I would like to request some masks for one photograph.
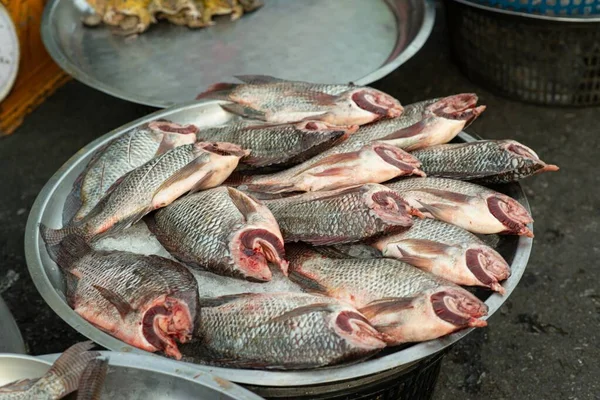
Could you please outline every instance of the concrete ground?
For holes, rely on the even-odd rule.
[[[469,130],[489,139],[513,138],[531,147],[546,161],[561,166],[561,171],[530,178],[523,183],[533,210],[536,237],[528,268],[519,286],[499,312],[490,318],[489,327],[475,331],[455,346],[445,359],[434,399],[564,399],[577,400],[600,399],[600,352],[599,343],[600,311],[599,258],[600,176],[595,169],[599,166],[600,138],[598,132],[600,108],[575,109],[542,107],[523,104],[496,96],[469,82],[450,61],[442,11],[438,9],[438,20],[432,37],[417,55],[393,73],[374,85],[394,95],[404,103],[462,92],[477,92],[488,109]],[[62,88],[29,116],[19,130],[12,136],[0,139],[0,252],[0,292],[15,316],[30,352],[35,355],[62,351],[83,338],[54,314],[36,291],[27,272],[23,248],[23,234],[30,207],[41,188],[55,171],[80,148],[95,138],[127,122],[154,110],[113,98],[76,82],[71,82]]]

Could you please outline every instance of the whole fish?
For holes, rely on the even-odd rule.
[[[283,239],[277,222],[268,208],[238,190],[226,187],[219,187],[179,199],[169,206],[158,211],[146,220],[150,229],[165,248],[178,259],[195,268],[208,270],[217,274],[261,281],[270,281],[272,276],[268,262],[276,264],[287,275],[287,263],[284,259],[284,248]]]
[[[191,359],[200,358],[210,363],[229,367],[279,369],[308,369],[362,359],[374,354],[384,347],[383,335],[376,331],[360,313],[352,307],[329,297],[300,293],[270,293],[266,294],[246,294],[226,296],[212,299],[201,299],[201,325],[198,329],[198,339],[182,347],[182,352]]]
[[[88,384],[88,378],[82,376],[87,366],[101,354],[95,351],[88,351],[95,345],[91,342],[87,341],[73,345],[61,354],[48,371],[41,378],[33,379],[23,379],[0,387],[0,400],[49,400],[60,399],[77,390],[80,383]]]
[[[321,85],[315,86],[306,82],[287,81],[265,76],[244,75],[235,77],[246,84],[218,83],[213,85],[196,98],[200,99],[209,98],[231,101],[235,104],[221,105],[224,109],[233,113],[274,123],[289,123],[304,120],[318,120],[337,126],[363,125],[384,118],[393,118],[401,115],[403,108],[397,100],[391,96],[375,89],[368,87],[356,86],[334,95],[317,90]]]
[[[198,140],[208,140],[234,143],[239,145],[243,148],[251,150],[250,154],[242,159],[242,163],[255,167],[262,167],[271,165],[286,166],[298,164],[327,149],[346,138],[359,127],[355,126],[343,129],[318,121],[306,121],[293,124],[287,124],[259,125],[255,122],[240,122],[229,125],[207,129],[198,133]]]
[[[460,227],[473,233],[488,234],[500,233],[522,235],[533,237],[533,233],[526,225],[534,221],[530,214],[520,203],[508,196],[476,184],[452,179],[436,178],[419,178],[417,179],[405,179],[386,184],[386,186],[394,190],[412,206],[422,211],[426,215]]]
[[[460,287],[440,278],[399,261],[385,258],[369,259],[352,259],[330,258],[305,246],[295,245],[287,247],[289,263],[290,278],[308,290],[327,295],[352,304],[364,313],[371,324],[386,336],[389,345],[433,339],[467,327],[482,327],[487,325],[480,317],[487,315],[487,306],[473,295]]]
[[[394,231],[413,225],[411,215],[421,215],[418,211],[409,206],[400,196],[383,185],[375,184],[367,184],[360,186],[332,191],[301,194],[281,199],[264,201],[265,205],[271,210],[281,229],[285,242],[302,241],[318,245],[353,242],[385,233]]]
[[[47,228],[44,224],[40,225],[41,234],[48,246],[56,245],[67,235],[76,234],[88,240],[110,233],[120,232],[140,220],[143,216],[156,209],[166,206],[186,192],[192,192],[220,185],[236,167],[239,159],[248,154],[238,146],[227,143],[215,143],[199,142],[194,144],[179,146],[156,157],[130,172],[115,183],[94,209],[78,222],[57,230]]]
[[[113,140],[95,154],[84,170],[78,177],[70,194],[65,203],[63,222],[79,221],[92,210],[113,184],[117,180],[127,173],[149,161],[157,155],[184,144],[191,144],[195,142],[198,129],[195,125],[181,125],[166,121],[153,121],[142,126],[131,130]]]
[[[467,143],[437,145],[411,153],[421,161],[423,170],[429,175],[435,177],[441,177],[465,180],[474,180],[484,183],[506,183],[515,182],[532,175],[547,171],[558,171],[558,166],[542,162],[534,151],[518,142],[513,140],[483,140]]]
[[[167,355],[178,359],[182,358],[175,340],[183,343],[191,338],[198,311],[198,287],[193,275],[181,264],[159,256],[153,255],[148,256],[121,251],[93,251],[82,238],[75,236],[67,236],[59,246],[56,256],[56,262],[64,272],[67,287],[66,296],[69,306],[87,321],[113,336],[135,347],[151,352],[162,351]]]
[[[399,176],[410,175],[425,175],[419,168],[420,163],[416,158],[400,149],[390,145],[378,142],[373,142],[364,146],[357,151],[332,155],[322,159],[316,163],[309,161],[294,168],[270,175],[254,176],[249,177],[247,181],[237,188],[256,192],[275,193],[302,191],[306,192],[315,191],[331,190],[368,183],[381,183]]]
[[[415,220],[412,227],[402,232],[389,235],[376,239],[371,245],[382,252],[383,256],[400,260],[460,285],[488,287],[504,295],[505,291],[499,282],[510,276],[510,268],[507,262],[493,249],[486,245],[476,236],[461,228],[441,221],[431,219]]]

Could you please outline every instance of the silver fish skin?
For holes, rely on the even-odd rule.
[[[393,146],[375,141],[362,147],[358,151],[331,155],[315,163],[310,162],[304,163],[297,167],[271,175],[251,176],[237,188],[245,191],[271,193],[326,191],[369,183],[381,183],[400,176],[413,175],[425,176],[423,172],[419,169],[420,163],[417,159],[404,151]]]
[[[355,132],[358,126],[349,127],[348,129],[332,126],[319,121],[308,121],[291,124],[261,124],[255,121],[251,122],[244,121],[220,127],[210,128],[199,132],[197,136],[200,141],[206,140],[235,143],[252,152],[240,162],[253,167],[263,167],[272,165],[283,166],[288,166],[300,163],[346,139],[351,133]]]
[[[415,220],[411,227],[403,232],[396,233],[378,238],[370,244],[382,252],[383,256],[400,260],[460,285],[477,286],[487,287],[502,294],[506,292],[499,282],[508,278],[510,274],[510,267],[500,254],[485,244],[473,234],[461,228],[444,222],[432,219]]]
[[[355,308],[329,297],[300,293],[270,293],[266,294],[248,294],[234,295],[211,299],[201,299],[201,313],[202,325],[199,329],[198,340],[182,347],[182,352],[193,359],[199,357],[212,364],[231,367],[271,369],[304,369],[321,367],[366,358],[376,353],[386,345],[382,337]]]
[[[480,317],[487,315],[487,306],[473,295],[460,287],[443,279],[396,260],[384,258],[370,259],[330,258],[306,246],[298,245],[291,245],[286,247],[289,263],[290,279],[302,286],[307,290],[330,296],[353,305],[363,313],[374,327],[386,335],[386,342],[391,345],[433,339],[467,327],[482,327],[487,325]]]
[[[202,190],[220,185],[236,167],[240,158],[248,154],[238,146],[227,143],[213,143],[199,142],[192,145],[183,145],[170,150],[156,157],[129,173],[116,183],[90,213],[76,224],[72,224],[57,230],[40,225],[41,234],[48,246],[57,245],[66,235],[75,234],[89,240],[111,233],[119,232],[129,227],[151,211],[166,206],[186,192]]]
[[[411,153],[423,163],[423,170],[430,176],[476,181],[482,183],[505,183],[516,182],[527,177],[547,171],[556,171],[560,169],[555,165],[547,164],[540,159],[534,151],[518,142],[513,140],[482,140],[468,143],[437,145]]]
[[[0,387],[0,400],[53,400],[63,398],[77,389],[81,376],[87,365],[101,355],[95,351],[89,351],[94,345],[90,340],[73,345],[62,354],[54,363],[48,372],[40,378],[36,379],[26,379],[11,383]]]
[[[286,242],[302,241],[318,245],[354,242],[388,232],[392,232],[413,225],[412,215],[421,215],[418,211],[409,206],[399,195],[382,185],[376,184],[367,184],[360,186],[332,191],[307,193],[276,200],[265,200],[264,203],[272,212],[279,225]]]
[[[113,140],[96,154],[76,180],[74,187],[65,204],[64,223],[80,220],[92,210],[113,184],[124,175],[147,162],[156,156],[176,147],[186,144],[193,144],[196,140],[197,127],[193,125],[180,125],[165,121],[153,121],[140,127],[136,128]]]
[[[221,105],[224,109],[233,113],[252,118],[274,123],[290,123],[306,120],[317,120],[338,126],[363,125],[384,118],[394,118],[401,115],[403,108],[397,100],[391,96],[375,89],[367,87],[355,87],[335,95],[325,93],[318,90],[307,82],[301,83],[276,79],[270,81],[263,76],[260,80],[256,80],[254,76],[236,76],[245,84],[218,83],[212,86],[205,92],[199,95],[198,99],[210,98],[230,101],[235,104]]]
[[[94,251],[82,238],[75,236],[67,236],[59,246],[56,257],[56,262],[64,272],[67,287],[66,296],[69,306],[83,318],[114,337],[140,349],[152,352],[162,351],[167,355],[177,359],[181,358],[176,341],[183,343],[190,339],[198,316],[198,288],[197,283],[191,272],[177,262],[155,255],[148,256],[121,251]]]
[[[484,234],[492,234],[497,233],[523,235],[533,238],[533,233],[526,225],[534,221],[530,214],[520,203],[508,196],[477,184],[451,179],[427,177],[427,178],[404,179],[384,184],[389,188],[394,190],[412,206],[419,209],[426,215],[460,227],[473,233]]]
[[[150,229],[165,248],[178,259],[194,268],[205,269],[216,274],[260,281],[270,281],[272,276],[268,263],[274,264],[287,275],[287,263],[284,258],[284,242],[277,222],[267,207],[245,194],[232,188],[218,187],[182,198],[151,216],[146,221]]]

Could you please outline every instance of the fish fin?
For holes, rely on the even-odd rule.
[[[223,82],[219,82],[209,86],[204,92],[202,92],[196,96],[196,100],[203,99],[213,99],[228,100],[229,93],[234,89],[239,86],[239,84]]]
[[[350,169],[346,167],[335,167],[333,168],[327,169],[320,172],[315,173],[311,173],[311,175],[319,177],[330,176],[341,175],[349,171],[350,171]]]
[[[215,171],[208,171],[204,176],[195,183],[189,191],[188,193],[191,194],[195,193],[208,188],[204,185],[215,175]]]
[[[439,198],[453,202],[463,204],[467,204],[475,197],[466,195],[459,193],[437,189],[431,188],[424,188],[417,191],[431,194]]]
[[[120,295],[116,293],[111,290],[98,285],[92,285],[100,294],[103,297],[113,305],[117,310],[124,320],[126,316],[134,311],[133,307]]]
[[[228,193],[230,198],[232,202],[244,217],[248,221],[249,216],[258,212],[258,206],[257,202],[248,195],[236,189],[227,186]]]
[[[238,294],[226,295],[218,297],[203,298],[199,298],[199,304],[201,308],[208,308],[217,307],[228,303],[234,301],[245,298],[249,298],[262,295],[258,293],[242,293]]]
[[[428,126],[430,118],[426,118],[414,124],[404,128],[398,130],[384,137],[376,139],[378,141],[382,141],[398,139],[411,137],[416,136],[423,132],[424,128]]]
[[[261,325],[268,323],[277,323],[281,322],[297,317],[301,316],[308,313],[317,312],[329,312],[335,310],[330,303],[316,303],[308,305],[301,306],[286,312],[278,316],[272,318],[267,321],[260,324]]]
[[[334,154],[324,158],[316,163],[311,165],[303,171],[305,171],[317,167],[325,165],[336,165],[342,163],[356,160],[360,157],[359,152],[350,152],[344,153]]]
[[[281,82],[287,82],[283,79],[277,78],[271,76],[265,75],[236,75],[235,78],[247,84],[253,84],[257,85]]]
[[[63,228],[57,229],[48,228],[47,226],[40,222],[39,230],[42,237],[47,246],[54,246],[60,244],[63,239],[68,236],[73,234],[76,235],[81,233],[80,227],[76,226],[68,226]]]
[[[395,298],[383,298],[372,302],[368,304],[364,307],[358,310],[360,312],[369,320],[381,314],[386,313],[394,313],[403,310],[409,309],[414,306],[412,304],[415,298],[413,297],[397,297]]]
[[[328,292],[327,288],[319,283],[315,280],[298,271],[291,268],[288,272],[289,279],[306,289],[310,291],[325,294]]]
[[[248,190],[256,192],[273,193],[273,194],[277,193],[286,192],[296,191],[295,184],[291,183],[287,183],[269,184],[270,183],[262,184],[258,184],[248,183],[247,185]]]
[[[399,260],[418,267],[429,267],[434,263],[436,258],[445,253],[452,247],[435,241],[423,239],[407,239],[401,241],[395,245],[400,255]]]
[[[180,181],[184,180],[192,175],[197,172],[203,166],[209,163],[209,157],[200,156],[196,158],[187,164],[177,171],[162,183],[159,187],[155,192],[153,197],[158,196],[162,191],[167,190],[173,185]],[[207,173],[193,185],[190,189],[191,190],[197,191],[201,190],[201,186],[205,181]]]
[[[88,351],[96,345],[90,341],[86,341],[74,345],[69,348],[56,360],[48,372],[36,382],[36,385],[48,385],[47,379],[56,380],[60,380],[64,389],[61,392],[56,398],[61,398],[77,389],[81,375],[90,361],[101,355],[96,351]]]
[[[266,117],[264,112],[258,111],[248,107],[235,103],[231,104],[221,104],[220,107],[226,111],[234,114],[242,116],[247,118],[258,119],[256,120],[266,121]]]
[[[457,206],[444,203],[426,203],[420,202],[422,208],[432,215],[436,218],[437,215],[441,215],[448,212],[452,213],[460,208]]]
[[[108,359],[93,359],[88,364],[81,375],[77,392],[77,400],[100,400],[104,382],[105,380],[108,369]]]
[[[55,255],[55,260],[58,265],[65,270],[71,270],[76,261],[93,251],[89,244],[81,237],[76,235],[70,235],[65,237],[57,247],[57,251]]]
[[[311,193],[310,197],[307,197],[306,200],[300,201],[294,204],[299,204],[310,203],[316,201],[320,201],[324,200],[337,198],[344,195],[353,193],[360,192],[363,185],[353,185],[355,186],[344,187],[346,188],[337,189],[329,191],[315,192]]]

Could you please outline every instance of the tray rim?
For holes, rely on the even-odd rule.
[[[46,251],[39,233],[39,225],[46,208],[61,181],[86,157],[105,143],[133,127],[155,119],[167,117],[174,113],[190,109],[200,108],[226,102],[215,100],[190,102],[146,115],[109,132],[86,145],[65,162],[52,176],[39,193],[30,211],[25,231],[24,248],[28,270],[37,289],[45,301],[59,317],[80,333],[104,347],[116,351],[150,355],[157,358],[156,366],[163,365],[162,361],[173,361],[165,357],[147,352],[126,344],[93,326],[73,311],[53,287],[47,275],[39,251]],[[241,369],[208,366],[179,361],[184,365],[212,373],[235,383],[276,387],[316,385],[349,380],[401,367],[407,368],[422,359],[430,356],[457,342],[476,328],[469,328],[438,339],[419,343],[402,350],[377,358],[346,366],[302,371],[276,371]],[[511,268],[512,275],[505,285],[506,292],[504,296],[494,292],[485,302],[489,308],[489,315],[482,318],[486,320],[492,316],[509,297],[519,282],[527,266],[533,243],[533,239],[520,235]],[[515,186],[519,195],[516,199],[531,213],[530,206],[521,186],[518,182]],[[477,140],[472,136],[462,131],[458,136],[467,141]],[[533,231],[533,223],[527,226]]]
[[[124,92],[93,77],[71,63],[61,50],[52,32],[52,16],[56,7],[61,0],[49,0],[44,9],[42,17],[41,30],[42,41],[51,58],[68,74],[83,84],[117,98],[131,102],[157,108],[168,108],[178,104],[186,104],[187,102],[174,103],[170,102],[153,102],[146,99],[139,99],[134,95]],[[429,37],[434,27],[436,12],[433,0],[420,0],[423,4],[423,18],[420,29],[407,47],[398,56],[384,64],[374,71],[353,82],[358,85],[367,85],[386,76],[415,55],[423,46]],[[391,0],[382,0],[388,2]]]

